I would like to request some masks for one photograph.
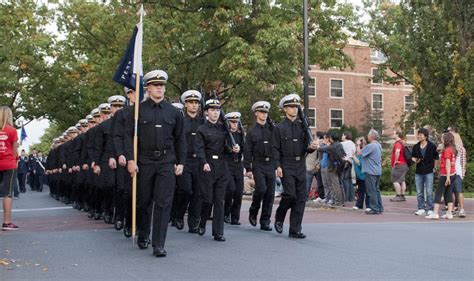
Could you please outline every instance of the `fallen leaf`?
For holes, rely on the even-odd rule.
[[[9,267],[11,268],[7,268],[7,270],[13,270],[13,268]]]
[[[39,244],[41,242],[39,241],[35,241],[31,243],[34,245],[35,244]]]
[[[10,263],[6,261],[7,260],[0,259],[0,265],[7,265]]]
[[[31,265],[31,262],[25,262],[26,265]]]
[[[78,264],[73,264],[73,266],[78,266]]]
[[[8,254],[11,252],[9,250],[5,250],[5,253]]]
[[[19,264],[15,265],[18,267],[21,267],[21,265]]]
[[[40,266],[40,264],[35,264],[35,266]]]
[[[46,272],[47,270],[48,272],[48,268],[43,268],[42,271]]]
[[[10,262],[15,263],[16,261],[17,260],[11,259]]]

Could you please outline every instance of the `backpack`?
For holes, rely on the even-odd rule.
[[[409,167],[413,164],[412,157],[412,153],[408,147],[404,145],[404,157],[407,163],[408,168]]]

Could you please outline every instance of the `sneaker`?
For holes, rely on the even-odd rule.
[[[323,198],[322,200],[319,196],[317,199],[312,200],[313,202],[317,203],[321,203],[325,200]]]
[[[430,214],[432,215],[425,216],[425,219],[436,220],[440,219],[439,218],[439,215],[434,213]]]
[[[352,207],[353,210],[358,210],[360,209],[356,206]]]
[[[10,222],[11,223],[5,224],[7,223],[3,223],[2,228],[3,232],[4,231],[16,230],[20,228],[14,224]]]
[[[433,214],[434,212],[431,210],[430,210],[426,213],[429,215]]]
[[[441,218],[446,219],[453,219],[453,216],[451,212],[446,212],[446,214],[442,215]]]
[[[466,214],[464,209],[461,209],[459,213],[459,217],[464,217],[462,218],[466,217]]]
[[[401,195],[397,195],[389,200],[391,201],[389,202],[401,202],[405,200],[403,200]]]
[[[365,211],[367,212],[371,211],[371,208],[366,208]]]
[[[416,215],[421,216],[425,215],[425,210],[421,209],[420,209],[416,211],[415,214]]]
[[[402,194],[400,197],[400,201],[403,201],[401,202],[406,201],[406,199],[404,195]]]
[[[15,200],[19,200],[20,199],[19,196],[15,196],[14,199]]]

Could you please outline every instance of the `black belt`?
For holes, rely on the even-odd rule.
[[[167,153],[166,149],[162,150],[150,151],[142,151],[140,154],[147,157],[161,157],[166,155]]]
[[[273,161],[273,158],[269,157],[256,157],[255,156],[254,161],[259,162],[268,162]]]
[[[197,154],[189,154],[188,153],[187,158],[197,158]]]
[[[292,157],[282,157],[283,161],[284,160],[299,161],[304,159],[304,157],[300,156],[294,156]]]

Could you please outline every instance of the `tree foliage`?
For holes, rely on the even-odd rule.
[[[474,115],[474,101],[472,97],[474,90],[474,78],[473,74],[474,54],[472,39],[474,11],[474,2],[467,0],[442,1],[438,0],[423,1],[417,0],[403,0],[398,6],[385,1],[370,10],[372,20],[368,27],[369,39],[373,47],[383,52],[387,56],[387,61],[381,65],[381,69],[390,69],[397,77],[384,76],[384,80],[394,83],[408,81],[414,86],[415,111],[408,117],[419,126],[429,124],[442,131],[451,125],[458,127],[467,148],[472,147],[474,139],[473,125]]]

